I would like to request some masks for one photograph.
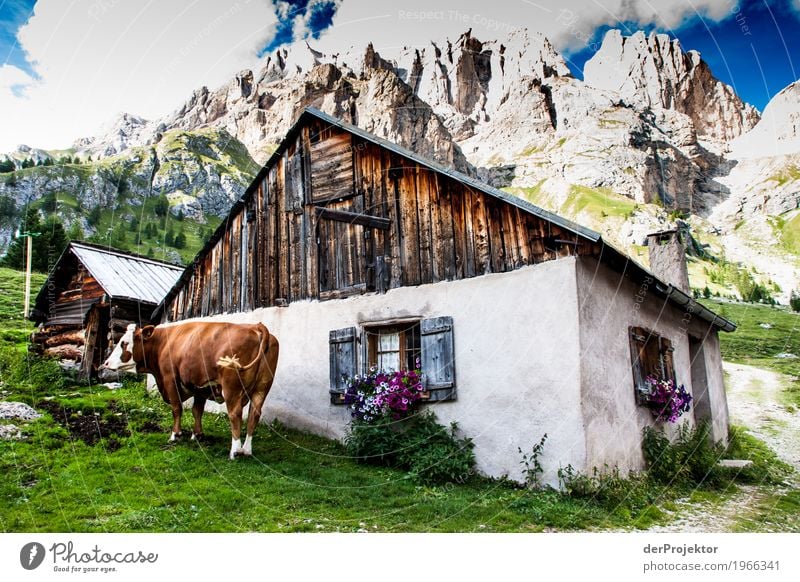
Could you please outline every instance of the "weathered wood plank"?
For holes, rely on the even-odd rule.
[[[415,170],[413,166],[405,167],[404,160],[397,158],[395,167],[398,177],[397,183],[399,195],[401,226],[401,248],[402,276],[404,285],[414,286],[420,284],[419,228],[418,224],[417,209]]]
[[[420,168],[419,164],[414,164],[414,181],[416,193],[418,227],[419,283],[426,283],[434,280],[433,273],[431,214],[431,197],[429,185],[427,178],[427,168]]]
[[[447,179],[437,174],[433,177],[437,193],[439,222],[439,231],[436,237],[441,239],[440,247],[442,266],[442,277],[447,280],[452,280],[457,278],[459,258],[458,251],[460,242],[457,237],[454,227],[455,213],[449,190],[447,186]]]
[[[355,224],[383,230],[388,230],[391,225],[389,219],[376,216],[348,211],[334,209],[326,207],[314,206],[315,213],[319,218],[352,224]]]

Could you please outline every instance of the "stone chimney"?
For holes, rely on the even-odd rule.
[[[688,274],[685,245],[679,230],[673,229],[649,234],[647,238],[647,245],[649,250],[650,270],[659,278],[686,293],[691,295]]]

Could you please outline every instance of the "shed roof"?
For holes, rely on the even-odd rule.
[[[158,304],[176,282],[183,271],[183,267],[134,255],[117,250],[99,247],[82,243],[71,243],[71,250],[111,298],[122,298]]]
[[[70,254],[76,257],[103,289],[110,298],[125,299],[157,305],[178,280],[184,267],[89,243],[73,241],[69,243],[48,276],[47,280],[37,296],[37,304],[50,283],[58,267]]]

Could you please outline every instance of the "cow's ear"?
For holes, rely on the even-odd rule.
[[[144,340],[148,340],[153,334],[156,328],[152,325],[146,325],[142,330],[142,337]]]

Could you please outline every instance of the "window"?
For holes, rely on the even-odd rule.
[[[647,391],[646,380],[647,376],[653,376],[659,379],[675,381],[673,358],[673,346],[670,340],[662,337],[649,330],[638,327],[631,327],[629,330],[632,368],[637,404],[644,404],[644,395]]]
[[[330,357],[330,391],[332,404],[342,403],[346,385],[345,379],[357,373],[366,373],[372,366],[385,370],[400,370],[415,369],[419,361],[429,401],[455,400],[456,394],[453,327],[453,318],[446,316],[407,322],[365,326],[359,334],[355,327],[331,331],[329,335]]]
[[[412,370],[418,367],[417,361],[420,357],[421,352],[420,339],[420,322],[416,321],[399,325],[365,328],[364,332],[366,337],[367,355],[367,369],[374,367],[383,370]]]

